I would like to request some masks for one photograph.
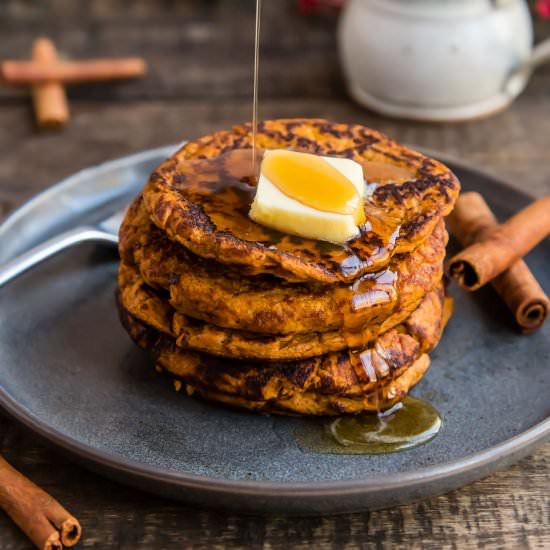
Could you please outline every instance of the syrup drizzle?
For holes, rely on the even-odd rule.
[[[396,290],[397,274],[388,269],[380,272],[364,275],[351,285],[352,296],[351,308],[353,312],[358,312],[365,308],[383,304],[396,300]]]
[[[259,81],[259,68],[260,46],[261,24],[262,0],[256,0],[255,36],[254,67],[253,98],[252,129],[252,142],[253,156],[252,173],[254,177],[257,173],[257,150],[256,143],[258,119],[258,103]]]

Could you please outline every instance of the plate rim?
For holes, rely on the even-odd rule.
[[[503,459],[508,456],[513,456],[550,438],[550,417],[536,424],[527,430],[492,447],[443,464],[419,468],[409,473],[383,474],[370,479],[306,482],[280,482],[248,480],[233,480],[167,470],[162,468],[145,465],[141,462],[105,451],[81,442],[50,427],[33,414],[28,412],[6,393],[4,389],[0,387],[0,407],[16,420],[35,433],[64,450],[105,467],[137,477],[177,485],[181,488],[193,488],[246,496],[293,497],[345,496],[372,493],[382,490],[402,489],[458,476],[494,463],[497,457]]]
[[[170,470],[145,464],[112,452],[104,451],[61,432],[50,426],[9,395],[0,383],[0,407],[11,417],[52,444],[80,458],[106,468],[139,478],[164,483],[181,488],[243,496],[279,498],[299,498],[364,495],[373,493],[414,487],[468,474],[532,449],[550,439],[550,416],[522,432],[486,449],[437,465],[422,467],[406,473],[379,474],[372,478],[332,481],[288,482],[281,481],[233,480]],[[87,172],[93,170],[107,171],[174,151],[180,144],[149,149],[85,168],[51,186],[24,203],[5,218],[0,225],[0,237],[13,223],[22,218],[40,201],[72,185]],[[420,147],[412,147],[444,162],[479,174],[497,183],[515,195],[530,198],[534,196],[519,190],[487,171],[476,167],[475,163],[467,163],[447,154]]]

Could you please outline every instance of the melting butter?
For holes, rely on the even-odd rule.
[[[343,243],[360,234],[359,226],[365,223],[364,195],[366,190],[362,166],[352,160],[343,158],[323,157],[310,154],[284,150],[275,150],[265,152],[261,168],[256,194],[249,216],[256,222],[293,235],[339,243]]]
[[[285,150],[276,150],[267,155],[262,166],[262,173],[282,192],[289,197],[317,210],[339,214],[353,214],[357,226],[365,222],[364,210],[361,206],[362,195],[352,181],[343,173],[332,165],[326,158],[316,155]]]

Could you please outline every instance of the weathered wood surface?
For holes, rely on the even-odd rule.
[[[0,217],[46,186],[88,165],[146,148],[173,143],[250,118],[250,76],[253,0],[42,0],[1,0],[0,5],[0,54],[4,57],[27,57],[33,38],[44,33],[54,38],[61,49],[75,57],[142,54],[152,67],[146,80],[124,84],[88,86],[70,90],[73,120],[62,134],[36,134],[25,90],[0,88]],[[88,472],[37,442],[36,438],[0,414],[0,453],[61,501],[81,519],[86,533],[80,548],[164,549],[187,548],[386,548],[405,549],[550,548],[550,443],[517,465],[448,495],[386,511],[327,518],[254,518],[190,508],[127,488]],[[550,192],[550,67],[541,69],[513,108],[493,118],[474,123],[443,126],[392,121],[363,110],[347,100],[338,69],[333,19],[305,19],[295,16],[292,0],[266,0],[261,114],[264,118],[283,116],[320,116],[372,125],[402,141],[442,151],[475,164],[506,179],[515,186],[537,196]],[[32,546],[0,512],[0,550],[27,550]],[[539,25],[539,36],[549,32],[548,26]]]

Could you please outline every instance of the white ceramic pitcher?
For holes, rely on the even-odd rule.
[[[344,70],[352,96],[361,104],[386,115],[416,119],[439,121],[458,121],[484,116],[505,108],[523,91],[532,72],[538,65],[550,60],[550,38],[533,48],[533,28],[527,4],[524,0],[349,0],[343,12],[339,30],[339,47]]]

